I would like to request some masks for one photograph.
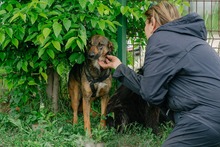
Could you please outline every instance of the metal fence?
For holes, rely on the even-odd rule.
[[[206,26],[208,34],[207,38],[207,42],[214,48],[216,52],[220,55],[220,1],[218,0],[188,0],[190,5],[190,7],[186,7],[186,12],[188,13],[195,12],[197,13],[204,19]],[[128,65],[135,70],[143,66],[143,63],[145,51],[145,47],[142,46],[134,43],[133,44],[129,43],[127,45],[127,57]]]

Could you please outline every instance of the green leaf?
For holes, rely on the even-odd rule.
[[[28,36],[27,37],[25,40],[25,42],[32,40],[33,38],[37,36],[38,33],[35,33],[31,34]]]
[[[61,51],[61,46],[59,42],[57,41],[52,41],[53,46],[59,51]]]
[[[7,13],[5,10],[0,10],[0,15]]]
[[[71,46],[73,42],[77,37],[73,37],[69,38],[65,46],[65,50],[71,47]]]
[[[87,43],[86,38],[87,40],[86,28],[82,25],[81,25],[79,37],[82,39],[84,45],[86,46]]]
[[[57,69],[57,73],[61,76],[64,71],[65,68],[63,64],[58,64]]]
[[[22,129],[22,124],[20,119],[15,119],[11,117],[9,117],[8,120],[13,124],[20,129]]]
[[[23,62],[20,60],[17,64],[17,69],[20,70],[22,66]]]
[[[89,0],[79,0],[79,3],[83,10],[85,8],[88,1]]]
[[[28,85],[37,85],[37,83],[33,80],[32,80],[28,82]]]
[[[8,39],[4,41],[2,45],[3,50],[11,41],[12,40]],[[0,38],[0,40],[1,40],[1,39]]]
[[[46,82],[47,82],[48,77],[46,73],[42,72],[40,72],[41,76],[43,77]]]
[[[12,38],[13,32],[12,28],[6,28],[5,30],[9,37]]]
[[[33,68],[34,68],[34,64],[31,60],[31,62],[29,62],[29,65]]]
[[[59,36],[62,29],[62,25],[57,22],[54,22],[53,25],[53,30],[56,37],[58,37]]]
[[[84,47],[81,41],[78,39],[76,42],[79,48],[82,50],[84,49]]]
[[[121,6],[120,10],[123,15],[128,12],[129,8],[128,6]]]
[[[47,15],[44,13],[40,13],[39,15],[44,18],[48,19]]]
[[[26,72],[28,72],[27,65],[28,67],[28,62],[26,61],[25,60],[22,64],[22,69]]]
[[[100,4],[98,8],[97,8],[100,15],[103,16],[104,10],[103,4]]]
[[[16,38],[12,38],[12,43],[15,47],[16,45],[16,48],[18,48],[19,42]]]
[[[72,62],[76,62],[76,60],[80,53],[72,53],[70,57],[69,56],[69,61]]]
[[[25,83],[26,79],[27,78],[20,78],[17,83],[19,85],[21,85]]]
[[[104,30],[105,28],[105,21],[104,20],[100,20],[98,23],[99,27],[100,27],[100,29]]]
[[[39,58],[40,57],[44,54],[45,50],[45,48],[40,48],[38,54]]]
[[[80,53],[77,59],[76,58],[76,62],[79,64],[81,64],[85,61],[85,57],[84,54]]]
[[[23,14],[21,13],[19,14],[23,21],[26,22],[26,14]]]
[[[19,17],[20,13],[16,13],[16,15],[15,13],[9,22],[10,22],[10,23],[18,17]]]
[[[0,52],[0,59],[3,61],[5,59],[6,55],[6,53],[2,52]]]
[[[5,40],[5,33],[4,33],[0,31],[0,44],[2,44]]]
[[[81,64],[85,61],[85,57],[83,53],[79,52],[75,53],[71,53],[73,54],[69,57],[70,62],[72,63],[76,63]]]
[[[46,39],[49,35],[51,31],[52,30],[48,28],[44,28],[43,30],[43,34]]]
[[[66,18],[63,20],[63,24],[66,30],[67,31],[68,31],[71,25],[71,21],[68,19]]]
[[[30,18],[32,26],[36,21],[38,18],[38,14],[36,13],[32,13],[30,15],[31,17]]]
[[[54,2],[54,0],[47,0],[49,7],[51,7],[51,6]]]
[[[89,0],[90,4],[94,4],[94,1],[96,0]]]
[[[94,19],[89,20],[91,21],[91,24],[93,28],[95,28],[98,21]]]
[[[53,59],[55,58],[55,55],[53,50],[51,49],[47,49],[46,51],[49,56]]]

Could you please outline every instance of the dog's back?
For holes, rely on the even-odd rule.
[[[124,126],[126,126],[133,123],[137,123],[142,125],[146,127],[152,128],[154,132],[157,132],[157,130],[159,122],[159,111],[160,111],[158,107],[149,105],[147,102],[142,99],[140,95],[136,94],[126,87],[122,85],[118,89],[115,94],[111,97],[107,107],[107,114],[113,112],[114,114],[114,118],[108,117],[107,120],[107,125],[113,127],[117,128],[120,132],[124,130]]]

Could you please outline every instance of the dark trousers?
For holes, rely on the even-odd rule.
[[[162,146],[163,147],[220,147],[220,131],[219,133],[212,129],[208,127],[202,123],[192,118],[185,116],[185,117],[180,119],[167,139]]]

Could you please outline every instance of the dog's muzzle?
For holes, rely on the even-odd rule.
[[[99,59],[98,58],[102,55],[100,54],[95,54],[94,52],[90,52],[88,55],[88,59],[93,60]]]

